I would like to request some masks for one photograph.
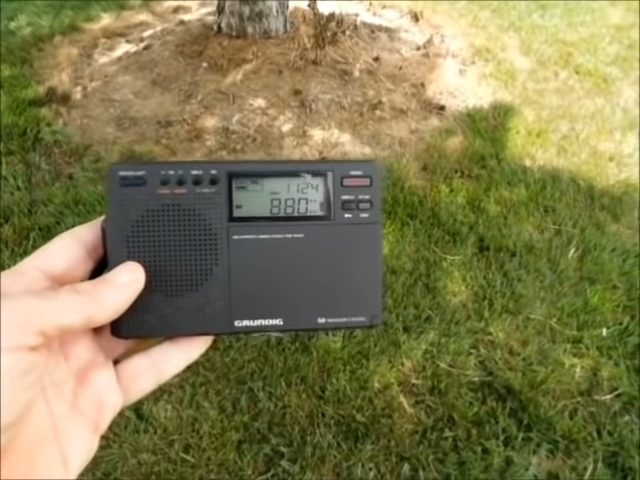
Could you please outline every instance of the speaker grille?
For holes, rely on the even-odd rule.
[[[176,297],[198,291],[210,280],[219,262],[219,235],[211,220],[198,209],[190,206],[183,206],[177,203],[169,203],[153,208],[149,208],[133,222],[126,238],[128,258],[138,260],[147,270],[147,289],[149,293],[158,293],[168,297]]]

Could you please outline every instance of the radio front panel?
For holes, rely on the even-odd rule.
[[[147,272],[145,290],[128,311],[112,325],[113,334],[125,338],[159,337],[268,331],[288,331],[367,327],[380,323],[382,311],[382,211],[381,178],[375,162],[164,162],[116,164],[110,169],[108,183],[108,206],[105,235],[108,269],[128,260],[139,261]]]

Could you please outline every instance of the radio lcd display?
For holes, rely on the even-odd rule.
[[[293,217],[326,217],[329,212],[329,195],[326,175],[317,175],[307,174],[296,176],[233,176],[231,182],[232,218],[250,218]]]

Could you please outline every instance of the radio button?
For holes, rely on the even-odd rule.
[[[176,185],[180,186],[184,186],[186,182],[186,181],[184,177],[178,177],[176,181]]]
[[[372,178],[368,176],[350,176],[348,177],[341,177],[341,183],[342,187],[372,187]]]
[[[200,186],[202,183],[202,177],[198,176],[194,176],[192,179],[192,184],[195,186]]]
[[[370,210],[372,207],[372,202],[367,200],[365,201],[359,201],[357,205],[358,210]]]
[[[341,208],[342,206],[342,210],[348,211],[352,211],[356,210],[356,202],[352,200],[344,200],[346,201],[342,201]]]
[[[161,177],[160,181],[160,185],[163,186],[168,186],[170,182],[170,179],[167,177]]]
[[[121,187],[141,187],[146,185],[146,177],[143,175],[125,175],[119,177],[119,183]]]
[[[218,177],[214,176],[211,176],[209,179],[209,185],[212,186],[216,186],[218,183]]]

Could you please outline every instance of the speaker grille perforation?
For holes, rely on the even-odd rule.
[[[133,222],[126,238],[128,258],[135,259],[145,266],[147,273],[147,288],[150,293],[159,293],[169,297],[181,296],[198,290],[210,280],[218,264],[219,246],[219,234],[210,219],[197,209],[175,203],[170,203],[154,208],[149,208]]]

